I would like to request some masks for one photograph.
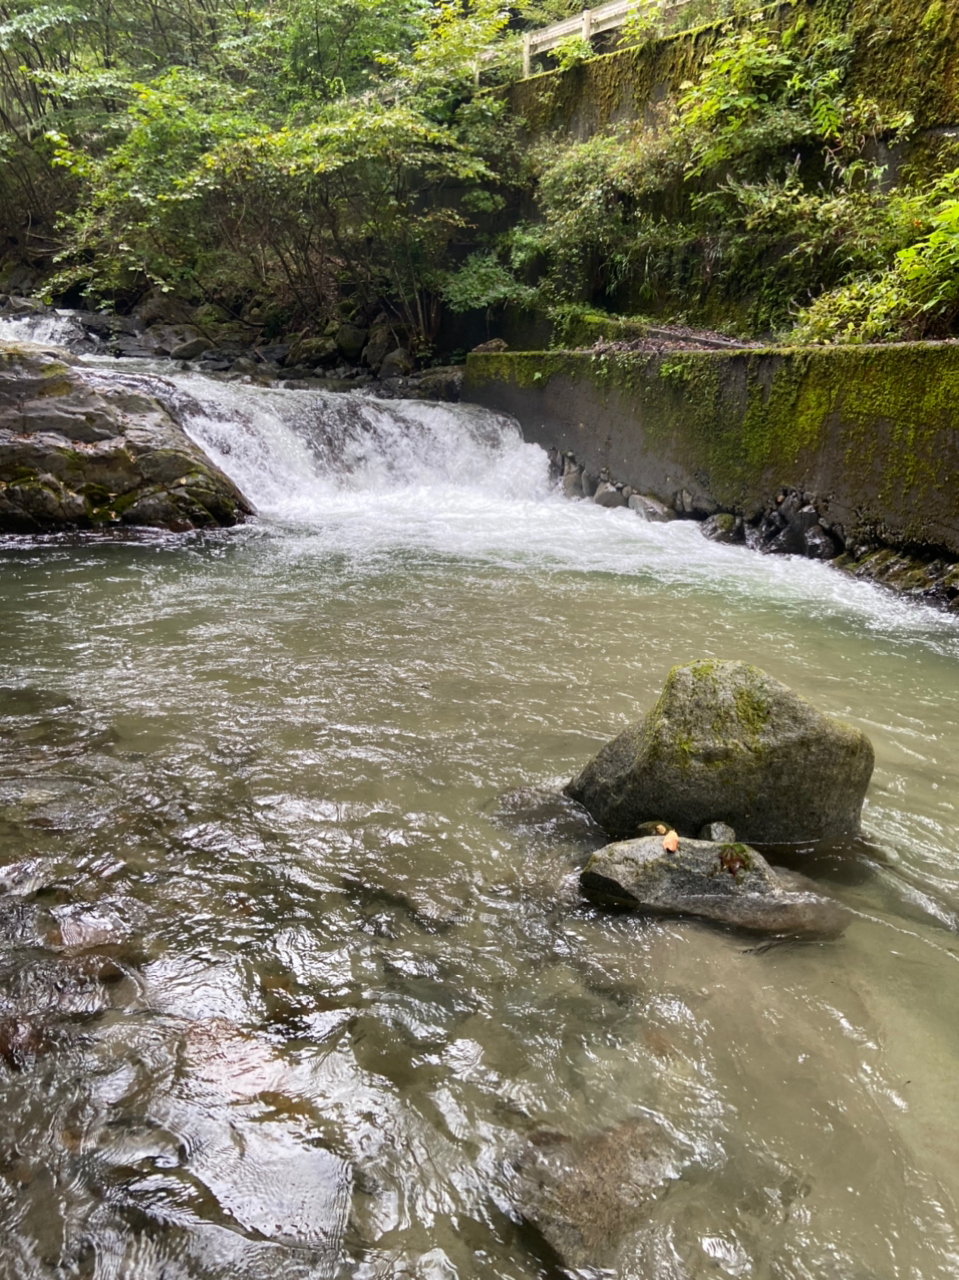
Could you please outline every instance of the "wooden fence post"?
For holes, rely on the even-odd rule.
[[[523,78],[529,78],[531,71],[531,33],[527,32],[523,34],[523,52],[522,56],[523,60]]]
[[[588,8],[583,10],[582,15],[582,39],[588,43],[591,37],[591,27],[592,11]]]

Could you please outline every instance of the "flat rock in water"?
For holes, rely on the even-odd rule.
[[[714,821],[728,823],[744,841],[765,844],[823,840],[853,833],[859,830],[861,808],[874,764],[873,746],[861,731],[819,712],[807,701],[759,669],[739,662],[703,661],[673,668],[654,708],[605,746],[566,789],[612,837],[631,837],[651,815],[665,815],[681,834],[692,836]]]
[[[755,932],[798,937],[833,937],[843,932],[849,915],[840,904],[809,889],[797,876],[780,876],[757,851],[743,844],[681,839],[675,852],[666,851],[659,835],[609,844],[594,854],[580,877],[581,890],[591,899],[602,905],[642,910],[659,914],[690,915]]]
[[[651,1203],[679,1173],[671,1152],[671,1143],[664,1130],[650,1119],[636,1118],[589,1138],[573,1139],[549,1131],[533,1135],[516,1159],[515,1206],[522,1218],[534,1226],[568,1268],[611,1266],[625,1237],[645,1223]]]

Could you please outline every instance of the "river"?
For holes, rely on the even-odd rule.
[[[0,1108],[0,1276],[107,1280],[550,1277],[556,1266],[514,1210],[511,1157],[529,1135],[544,1130],[578,1138],[651,1116],[671,1135],[673,1173],[621,1250],[613,1275],[660,1280],[729,1276],[774,1280],[936,1280],[959,1276],[959,839],[954,766],[959,754],[959,623],[816,564],[709,544],[693,524],[647,525],[631,513],[564,501],[549,484],[546,456],[509,422],[476,408],[281,391],[89,356],[92,377],[144,379],[179,410],[193,435],[257,505],[259,519],[229,533],[5,540],[0,545]],[[878,756],[859,841],[781,854],[849,906],[854,919],[840,941],[772,945],[690,922],[602,914],[579,900],[575,877],[598,836],[572,809],[547,798],[607,739],[651,705],[672,665],[700,657],[747,659],[869,733]]]

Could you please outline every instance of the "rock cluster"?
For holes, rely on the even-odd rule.
[[[569,452],[562,454],[554,449],[549,451],[549,462],[552,477],[560,482],[565,496],[572,499],[590,499],[598,505],[608,508],[628,507],[642,518],[654,522],[666,522],[675,518],[674,511],[654,497],[642,494],[630,486],[612,480],[608,469],[604,469],[597,475],[590,472]]]
[[[294,335],[281,341],[255,341],[242,326],[206,319],[200,324],[194,307],[149,296],[131,316],[78,311],[67,313],[76,334],[74,349],[104,352],[118,358],[165,359],[221,379],[276,383],[284,388],[341,391],[365,387],[388,398],[413,398],[458,400],[462,382],[462,367],[452,365],[415,372],[404,334],[379,317],[371,326],[333,322],[320,337]],[[0,311],[15,315],[41,314],[50,309],[31,299],[0,295]]]
[[[18,533],[50,532],[66,527],[90,527],[117,524],[162,526],[173,529],[234,525],[251,512],[251,506],[234,485],[187,436],[166,408],[144,392],[96,382],[79,368],[76,357],[65,351],[32,344],[0,344],[0,531]]]
[[[570,452],[562,453],[550,450],[550,471],[568,498],[592,500],[605,507],[628,507],[648,521],[699,520],[702,535],[717,543],[741,545],[770,554],[785,554],[826,561],[857,578],[873,581],[899,594],[959,613],[959,562],[935,551],[888,546],[873,537],[850,536],[841,524],[830,518],[825,504],[815,495],[785,485],[758,510],[739,512],[722,510],[707,493],[681,490],[663,497],[643,493],[611,477],[607,469],[594,475]]]
[[[728,822],[745,841],[772,844],[822,840],[856,832],[874,761],[873,747],[862,732],[820,713],[804,699],[762,671],[740,662],[698,662],[672,669],[659,699],[644,719],[632,725],[604,747],[566,789],[613,838],[631,837],[642,822],[663,814],[681,835],[694,836],[709,822]]]

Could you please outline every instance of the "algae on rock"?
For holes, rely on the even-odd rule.
[[[673,668],[657,703],[647,715],[606,745],[566,789],[612,837],[629,837],[651,816],[664,815],[682,835],[694,836],[709,822],[729,823],[745,842],[782,843],[828,839],[858,831],[861,808],[874,764],[873,746],[862,732],[826,716],[768,674],[740,662],[702,661]]]
[[[174,529],[233,525],[253,511],[249,502],[188,436],[160,402],[144,391],[99,382],[86,374],[72,354],[45,345],[0,343],[0,532],[34,533],[117,524],[160,526]]]

